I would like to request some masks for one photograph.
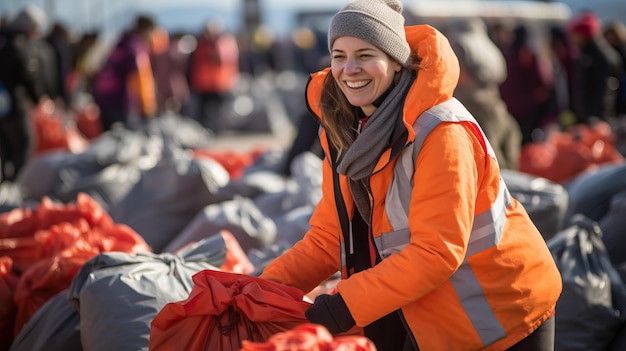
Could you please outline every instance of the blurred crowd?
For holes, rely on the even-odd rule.
[[[170,32],[148,15],[138,15],[95,66],[87,61],[101,39],[99,32],[73,33],[63,23],[55,22],[36,6],[26,5],[18,14],[2,19],[0,31],[0,158],[2,165],[2,180],[14,180],[32,150],[33,137],[29,117],[36,106],[51,102],[67,115],[88,105],[97,117],[94,135],[119,125],[132,128],[146,119],[168,112],[191,117],[216,133],[220,132],[217,121],[226,101],[239,82],[242,74],[253,76],[265,71],[295,70],[305,75],[320,68],[327,54],[325,38],[319,33],[303,28],[294,30],[286,45],[261,28],[244,34],[228,32],[219,19],[211,20],[196,33]],[[461,77],[455,94],[477,118],[497,153],[502,168],[519,169],[520,151],[523,145],[545,139],[550,130],[562,130],[574,125],[604,121],[617,128],[626,118],[626,26],[620,21],[603,22],[592,12],[579,13],[566,23],[537,26],[532,23],[508,21],[486,21],[476,18],[456,22],[443,30],[460,59]],[[314,141],[303,143],[298,140],[316,140],[305,136],[317,133],[314,123],[300,123],[302,127],[294,145],[299,151],[309,148]]]

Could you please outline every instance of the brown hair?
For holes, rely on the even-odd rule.
[[[323,117],[321,123],[329,139],[330,146],[336,148],[338,157],[354,142],[357,132],[355,127],[355,123],[357,118],[353,105],[351,105],[337,84],[332,74],[332,70],[326,75],[320,98],[320,105]],[[421,59],[414,51],[412,54],[412,63],[407,69],[417,72],[420,68]],[[399,79],[399,74],[395,74],[394,83]]]

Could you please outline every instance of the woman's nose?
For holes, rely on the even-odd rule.
[[[358,72],[360,69],[360,67],[357,61],[353,58],[348,58],[346,61],[345,69],[346,73],[351,74]]]

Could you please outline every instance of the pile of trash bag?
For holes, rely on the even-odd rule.
[[[329,340],[317,326],[307,326],[303,313],[318,292],[333,293],[332,286],[305,293],[256,278],[266,265],[303,237],[314,209],[321,196],[322,159],[306,151],[291,161],[289,176],[278,171],[284,169],[285,149],[261,146],[244,152],[215,148],[216,137],[189,118],[171,115],[152,119],[138,130],[114,129],[91,139],[85,150],[50,150],[39,154],[26,165],[15,183],[0,182],[0,307],[0,350],[133,350],[164,349],[207,350],[219,339],[227,350],[277,349],[283,340],[321,338],[326,346],[347,342],[341,349],[374,350],[354,332],[355,339]],[[513,197],[521,202],[547,242],[563,275],[564,293],[557,307],[557,350],[617,350],[626,343],[622,302],[626,240],[621,234],[626,211],[625,164],[611,163],[568,177],[566,184],[521,171],[502,171],[502,176]],[[581,214],[594,223],[579,221]],[[598,312],[594,319],[589,312]]]

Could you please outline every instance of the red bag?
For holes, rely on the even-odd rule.
[[[52,100],[45,100],[38,104],[34,110],[31,118],[36,138],[33,154],[35,156],[47,151],[54,150],[66,150],[75,153],[80,153],[87,149],[89,142],[85,137],[80,134],[75,124],[69,124],[65,123],[64,117]]]
[[[17,208],[7,213],[0,214],[0,256],[8,256],[12,258],[15,271],[22,273],[39,260],[59,253],[69,246],[75,245],[76,238],[83,236],[89,236],[89,244],[98,247],[100,251],[145,252],[151,251],[144,239],[128,226],[121,224],[115,224],[112,219],[101,206],[88,195],[84,193],[79,193],[75,204],[66,204],[54,203],[51,199],[44,197],[34,210]]]
[[[222,230],[220,234],[225,242],[226,250],[226,256],[225,261],[220,268],[221,271],[233,273],[245,274],[249,274],[253,273],[255,268],[233,234],[226,230]]]
[[[257,341],[262,342],[277,333],[291,329],[302,324],[309,323],[303,313],[312,305],[303,300],[303,294],[300,290],[252,276],[209,270],[205,270],[193,275],[194,286],[187,300],[168,304],[156,315],[151,324],[149,347],[150,351],[171,350],[195,351],[202,350],[239,351],[243,340]]]
[[[572,126],[564,132],[556,131],[550,132],[546,140],[541,142],[526,143],[521,150],[519,171],[544,178],[562,184],[566,183],[584,172],[592,171],[601,165],[610,164],[620,164],[624,163],[624,158],[615,147],[613,141],[614,137],[606,124],[600,123],[592,127],[584,124]]]
[[[269,338],[267,342],[260,343],[243,340],[241,351],[376,351],[376,348],[372,341],[363,336],[357,335],[342,335],[334,338],[326,328],[320,325],[314,324],[303,324],[285,332],[278,333]]]
[[[17,309],[13,301],[13,294],[18,282],[18,276],[12,270],[12,261],[10,257],[3,256],[5,257],[0,257],[0,351],[9,350],[13,339],[13,333],[14,321],[17,311]]]
[[[143,238],[128,226],[114,223],[110,216],[87,194],[79,193],[75,204],[55,204],[48,198],[44,198],[34,211],[16,209],[5,215],[0,216],[0,256],[8,256],[12,261],[12,271],[18,275],[18,283],[14,290],[12,298],[17,308],[13,330],[15,336],[32,315],[48,300],[62,290],[68,287],[81,266],[88,260],[99,253],[114,251],[131,253],[150,252],[150,248]]]
[[[199,159],[208,158],[214,160],[224,167],[224,168],[228,173],[231,179],[235,180],[239,178],[247,168],[253,165],[255,161],[264,151],[260,147],[249,151],[212,150],[206,149],[194,149],[193,154],[194,158]]]
[[[100,110],[97,104],[93,103],[88,103],[87,105],[77,108],[73,110],[74,114],[74,118],[76,121],[76,126],[79,132],[88,140],[94,139],[103,133],[103,128],[100,114]]]

